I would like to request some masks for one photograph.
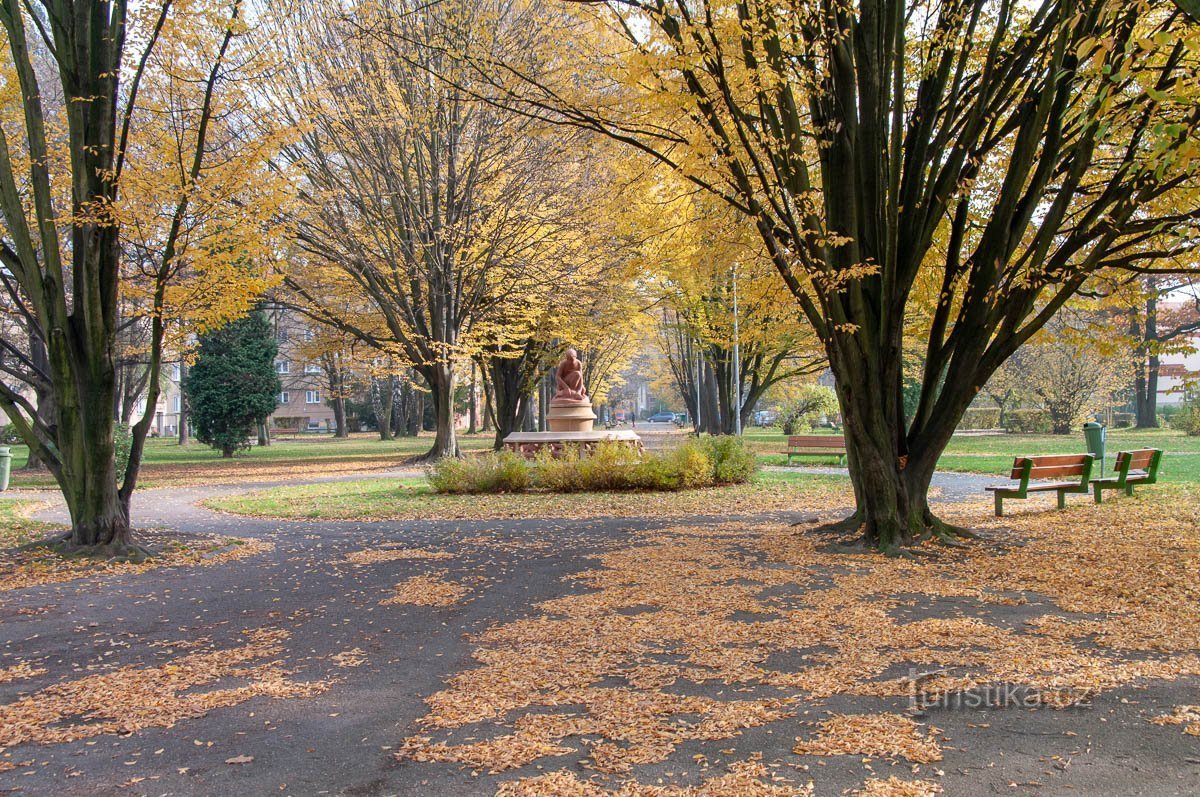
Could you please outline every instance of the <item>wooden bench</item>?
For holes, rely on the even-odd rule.
[[[298,438],[301,430],[297,427],[271,427],[269,430],[269,437],[272,439],[277,439],[285,435],[289,435],[294,438]]]
[[[1087,494],[1094,458],[1091,454],[1077,455],[1058,455],[1015,458],[1010,476],[1017,484],[990,486],[985,489],[993,492],[995,497],[995,513],[997,517],[1003,516],[1003,499],[1008,498],[1026,499],[1030,492],[1056,491],[1058,496],[1058,509],[1066,508],[1066,494],[1071,493]],[[1031,481],[1057,478],[1056,481]],[[1076,477],[1069,480],[1065,477]]]
[[[846,455],[845,439],[841,436],[825,435],[794,435],[788,437],[787,462],[790,466],[793,456],[837,456],[840,465],[844,460]]]
[[[1103,501],[1102,492],[1106,489],[1121,489],[1129,496],[1134,495],[1134,486],[1155,484],[1162,453],[1160,449],[1143,449],[1118,453],[1116,461],[1115,475],[1091,480],[1095,504]]]

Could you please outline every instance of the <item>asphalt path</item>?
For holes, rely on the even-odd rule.
[[[27,660],[47,669],[44,675],[0,684],[0,705],[56,683],[125,666],[160,667],[193,650],[234,650],[253,632],[267,629],[287,632],[277,659],[291,682],[328,682],[326,690],[309,697],[257,697],[161,728],[149,728],[130,735],[104,734],[63,744],[24,744],[0,753],[0,762],[21,764],[0,774],[0,794],[41,795],[405,795],[440,796],[492,795],[501,781],[539,773],[533,765],[495,777],[452,764],[397,762],[393,753],[403,739],[419,731],[425,698],[443,688],[447,678],[474,668],[471,636],[492,626],[539,613],[536,604],[582,588],[568,577],[596,565],[592,555],[654,528],[725,521],[730,518],[368,522],[307,522],[235,517],[202,509],[197,502],[216,495],[262,488],[266,483],[144,490],[138,494],[135,512],[138,524],[269,540],[272,550],[214,567],[163,568],[135,574],[0,592],[0,669]],[[1085,710],[944,710],[930,720],[950,738],[971,743],[946,749],[941,781],[948,795],[1200,795],[1200,744],[1174,727],[1151,726],[1145,717],[1183,703],[1198,704],[1195,679],[1106,692]],[[379,604],[397,582],[437,566],[452,580],[487,576],[487,585],[470,600],[446,607]],[[804,758],[818,795],[840,795],[862,783],[862,757]],[[794,720],[747,730],[735,739],[708,745],[793,760]],[[455,558],[435,561],[401,560],[366,567],[345,563],[346,553],[390,545],[451,551]],[[980,499],[989,478],[947,473],[934,481],[941,500]],[[684,760],[708,747],[685,748],[671,762],[636,769],[642,783],[673,782]],[[814,711],[854,708],[848,697],[813,703]],[[573,767],[586,778],[578,756],[550,760],[546,768]],[[907,774],[907,765],[873,763],[878,774]],[[338,654],[360,651],[359,666],[340,665]],[[1013,622],[1022,622],[1021,607],[995,607]],[[949,599],[935,611],[953,617],[960,609]],[[52,507],[43,516],[61,520],[62,507]]]

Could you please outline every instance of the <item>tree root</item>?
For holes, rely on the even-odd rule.
[[[857,533],[861,534],[864,530],[864,522],[861,514],[856,512],[840,520],[826,522],[809,529],[808,532],[824,535],[843,535]],[[820,518],[814,516],[810,516],[793,523],[793,527],[810,525],[808,524],[816,521]]]
[[[15,550],[21,552],[42,548],[54,548],[60,545],[69,543],[72,535],[70,531],[67,531],[55,536],[29,542],[16,547]]]
[[[964,527],[948,523],[936,517],[930,517],[927,521],[927,527],[924,533],[918,538],[922,541],[927,540],[933,540],[946,546],[958,548],[965,548],[970,547],[962,540],[981,540],[985,538]]]
[[[66,558],[77,559],[94,559],[102,561],[115,562],[142,563],[157,555],[157,551],[148,547],[132,543],[115,541],[107,544],[89,545],[79,545],[72,543],[69,532],[65,537],[54,538],[30,544],[30,547],[39,547],[48,549]]]

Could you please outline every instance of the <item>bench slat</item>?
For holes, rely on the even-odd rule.
[[[1155,449],[1145,449],[1122,453],[1131,461],[1129,466],[1131,470],[1146,470],[1151,463],[1155,453]]]
[[[1036,466],[1031,469],[1030,474],[1030,479],[1041,479],[1068,476],[1080,476],[1084,471],[1084,465],[1082,463],[1074,465],[1054,466],[1040,467]]]
[[[845,448],[845,443],[844,438],[829,436],[789,436],[788,441],[789,447],[808,447],[819,448],[823,447],[838,448]]]
[[[1082,475],[1089,455],[1048,455],[1050,456],[1017,457],[1014,461],[1010,477],[1014,479],[1022,478],[1026,462],[1031,463],[1030,479],[1038,479],[1077,475]]]

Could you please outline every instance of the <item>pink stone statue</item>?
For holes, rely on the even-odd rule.
[[[558,365],[556,373],[556,392],[551,402],[566,403],[590,403],[583,380],[582,365],[575,349],[568,349],[563,359]]]

